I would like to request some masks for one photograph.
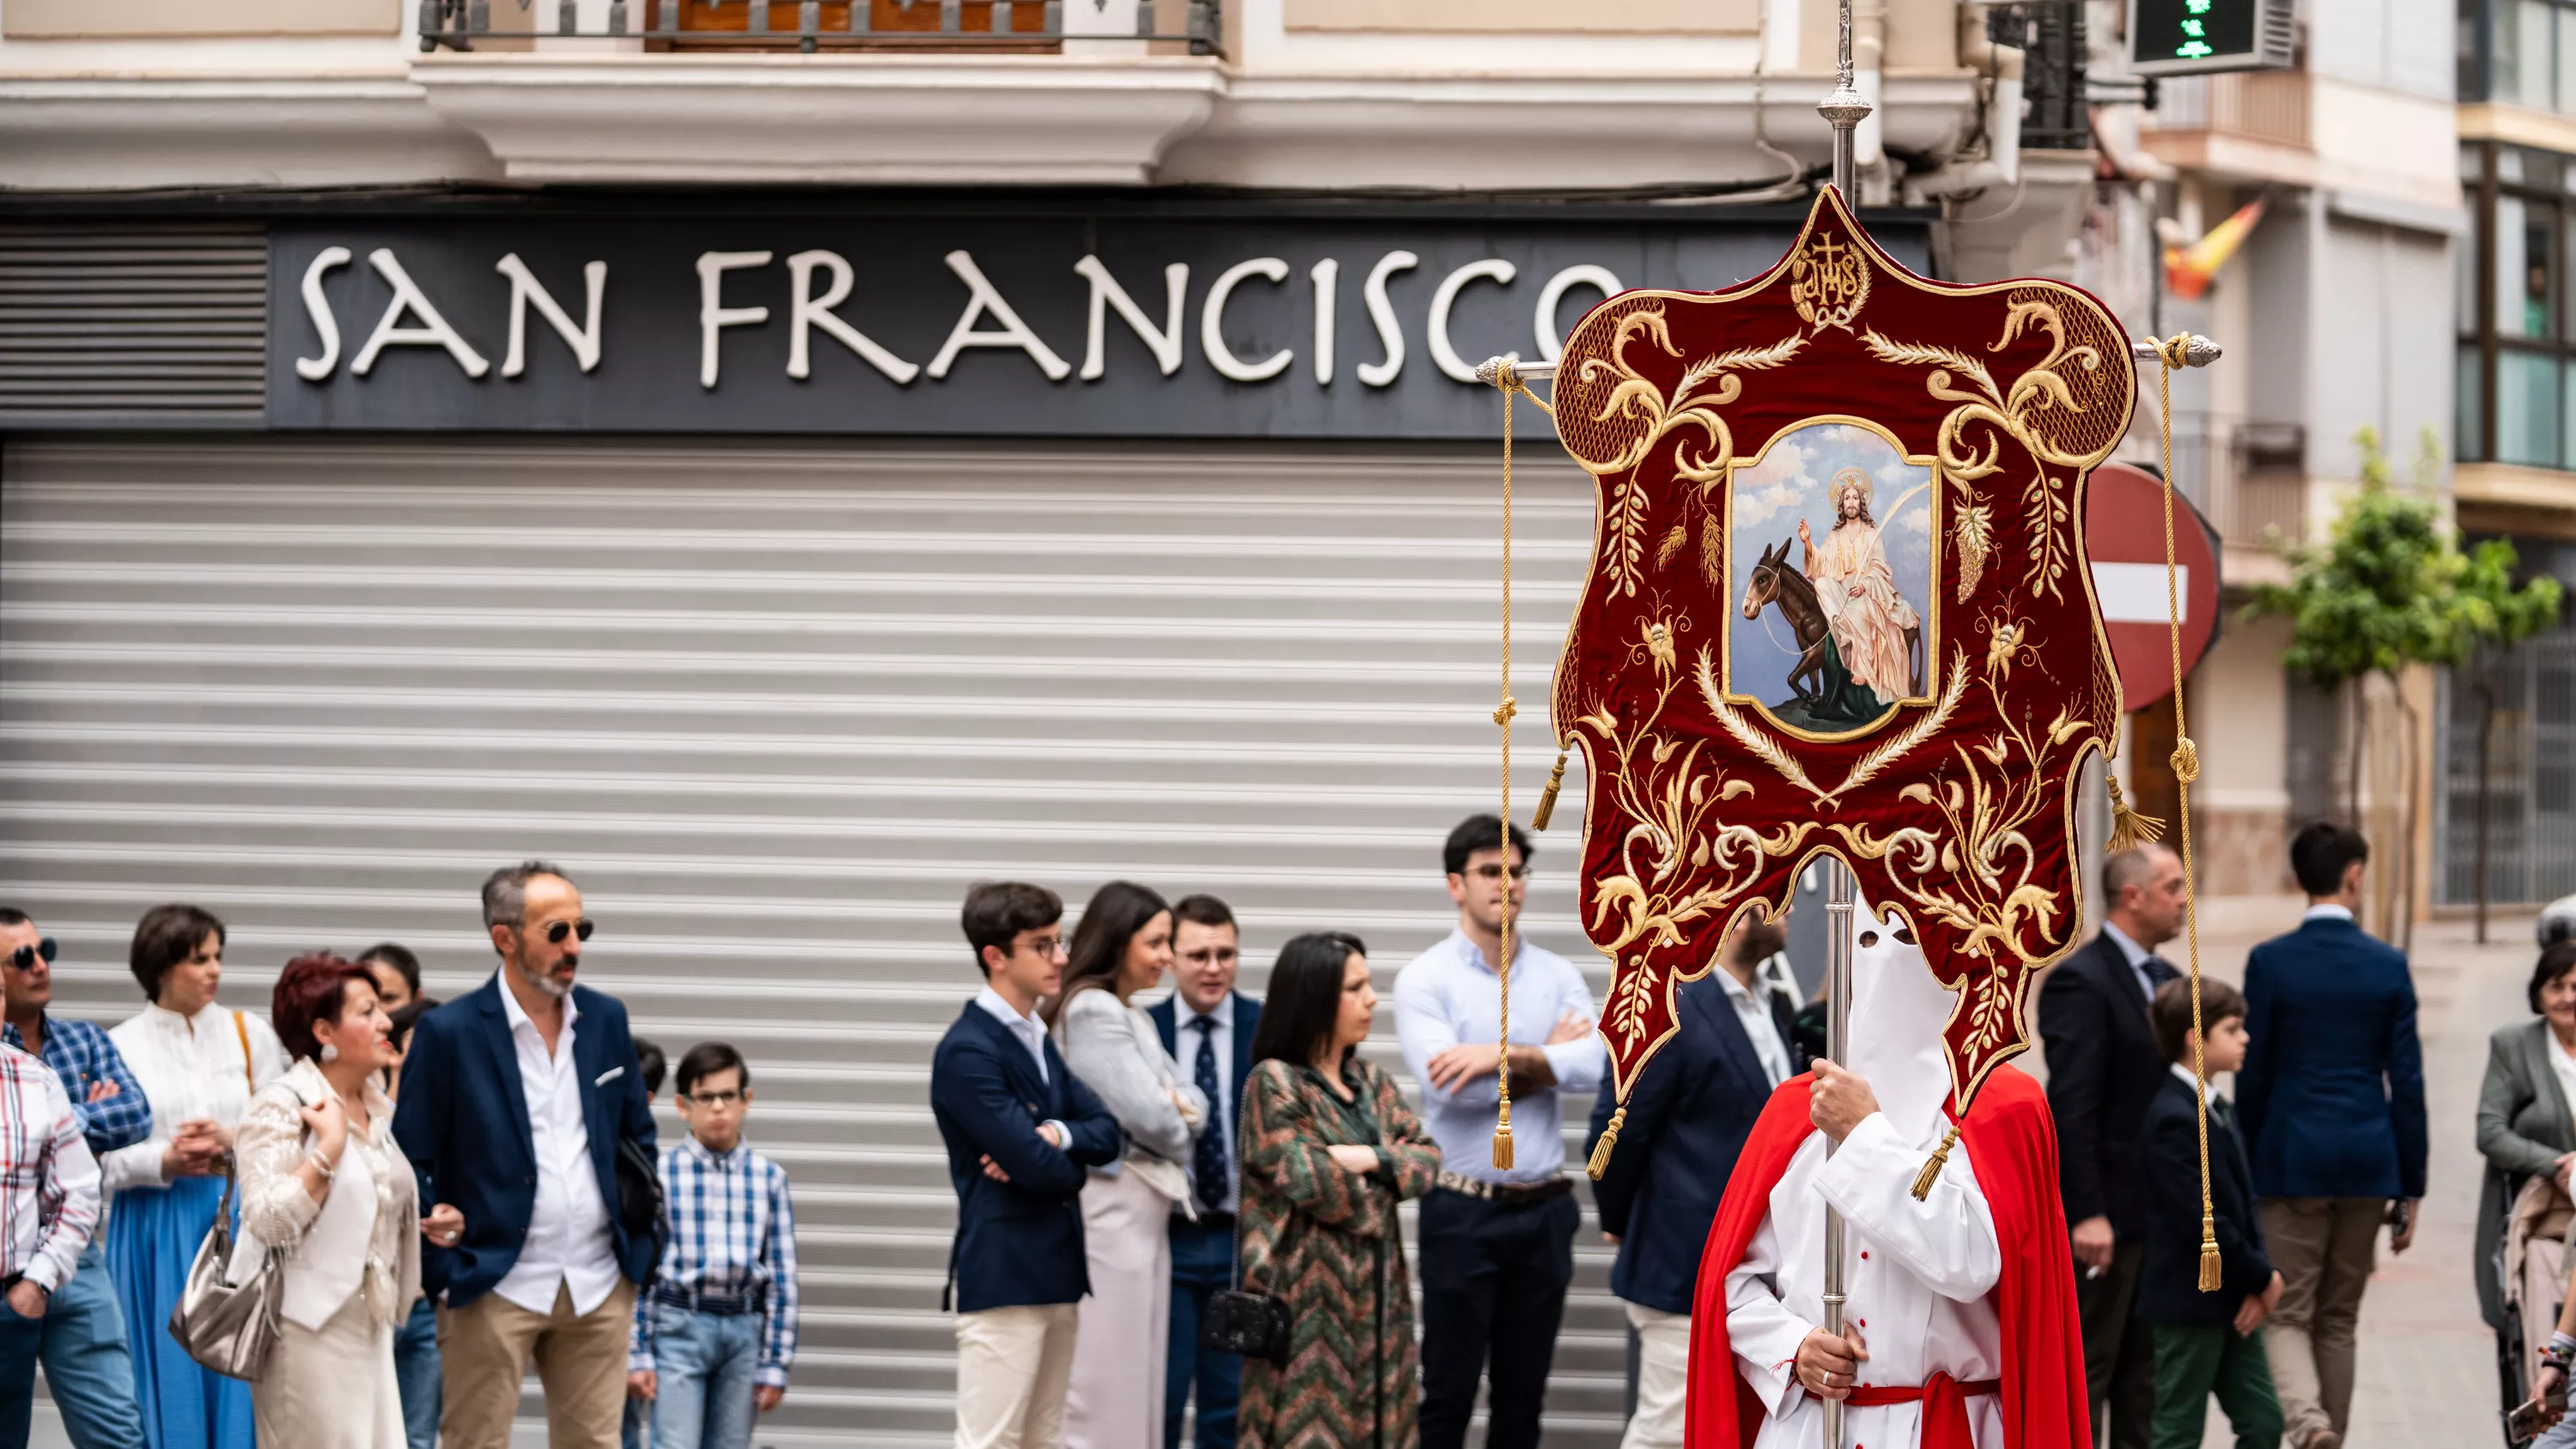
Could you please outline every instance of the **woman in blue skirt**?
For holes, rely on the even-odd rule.
[[[150,1449],[253,1449],[254,1433],[249,1385],[198,1366],[166,1328],[198,1249],[216,1218],[234,1131],[254,1090],[283,1074],[289,1064],[266,1019],[216,1005],[226,930],[220,920],[194,905],[161,905],[142,916],[130,946],[130,967],[151,1005],[109,1033],[152,1105],[153,1129],[149,1139],[106,1155],[103,1165],[111,1203],[105,1253],[128,1327],[142,1416]]]

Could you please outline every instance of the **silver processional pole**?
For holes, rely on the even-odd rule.
[[[1827,872],[1827,1056],[1839,1066],[1847,1060],[1847,1024],[1855,943],[1855,881],[1844,862],[1828,856],[1823,862]],[[1836,88],[1817,107],[1833,131],[1832,182],[1846,207],[1857,217],[1855,128],[1873,109],[1855,87],[1852,0],[1839,0]],[[1838,1338],[1845,1332],[1845,1224],[1841,1213],[1828,1204],[1824,1220],[1823,1329]],[[1823,1449],[1843,1449],[1843,1403],[1826,1398],[1821,1404]],[[1829,1138],[1826,1147],[1829,1157],[1839,1145]]]

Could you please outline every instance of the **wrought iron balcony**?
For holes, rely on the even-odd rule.
[[[1212,56],[1220,51],[1216,0],[1137,0],[1133,32],[1089,27],[1066,29],[1064,0],[604,0],[557,0],[553,28],[541,28],[542,0],[420,0],[420,44],[423,51],[522,45],[532,39],[639,40],[647,50],[750,49],[783,50],[959,50],[1054,53],[1100,42],[1152,42],[1175,53]]]

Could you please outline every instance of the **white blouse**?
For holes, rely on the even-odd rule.
[[[209,1118],[230,1129],[240,1122],[255,1085],[263,1086],[283,1075],[289,1066],[283,1047],[262,1014],[236,1012],[219,1004],[211,1004],[192,1017],[185,1017],[155,1004],[111,1029],[109,1035],[145,1093],[153,1114],[151,1136],[103,1157],[106,1191],[167,1187],[161,1161],[181,1122]],[[246,1064],[243,1041],[246,1034],[249,1050]]]

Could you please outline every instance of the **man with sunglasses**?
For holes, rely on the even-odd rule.
[[[421,1202],[457,1206],[466,1226],[423,1247],[422,1285],[438,1304],[443,1377],[442,1438],[449,1449],[505,1449],[528,1365],[542,1382],[551,1446],[617,1449],[627,1385],[627,1351],[636,1295],[657,1257],[657,1205],[620,1192],[621,1153],[652,1159],[654,1125],[624,1006],[575,982],[591,930],[578,889],[558,866],[532,860],[494,872],[482,890],[483,922],[501,965],[485,986],[419,1019],[405,1063],[394,1133],[420,1176]]]
[[[1424,1100],[1423,1121],[1442,1150],[1443,1170],[1421,1205],[1419,1235],[1422,1296],[1422,1449],[1462,1449],[1481,1378],[1489,1383],[1489,1449],[1536,1449],[1554,1346],[1573,1269],[1572,1240],[1581,1215],[1563,1168],[1560,1093],[1593,1091],[1603,1076],[1606,1052],[1594,1032],[1591,990],[1573,964],[1513,933],[1509,1048],[1515,1164],[1507,1170],[1492,1165],[1501,1071],[1501,937],[1507,917],[1517,923],[1524,907],[1529,839],[1512,825],[1506,853],[1504,821],[1487,813],[1460,822],[1443,847],[1447,888],[1458,913],[1455,931],[1401,969],[1394,984],[1395,1018],[1404,1058]]]
[[[148,1100],[106,1031],[92,1022],[50,1018],[51,970],[58,948],[24,912],[0,906],[0,987],[5,987],[6,1027],[0,1027],[0,1041],[35,1056],[59,1078],[94,1158],[149,1137],[153,1118]],[[46,1381],[75,1449],[141,1449],[146,1441],[136,1397],[134,1371],[122,1311],[98,1241],[81,1248],[76,1272],[48,1298],[39,1353]]]

